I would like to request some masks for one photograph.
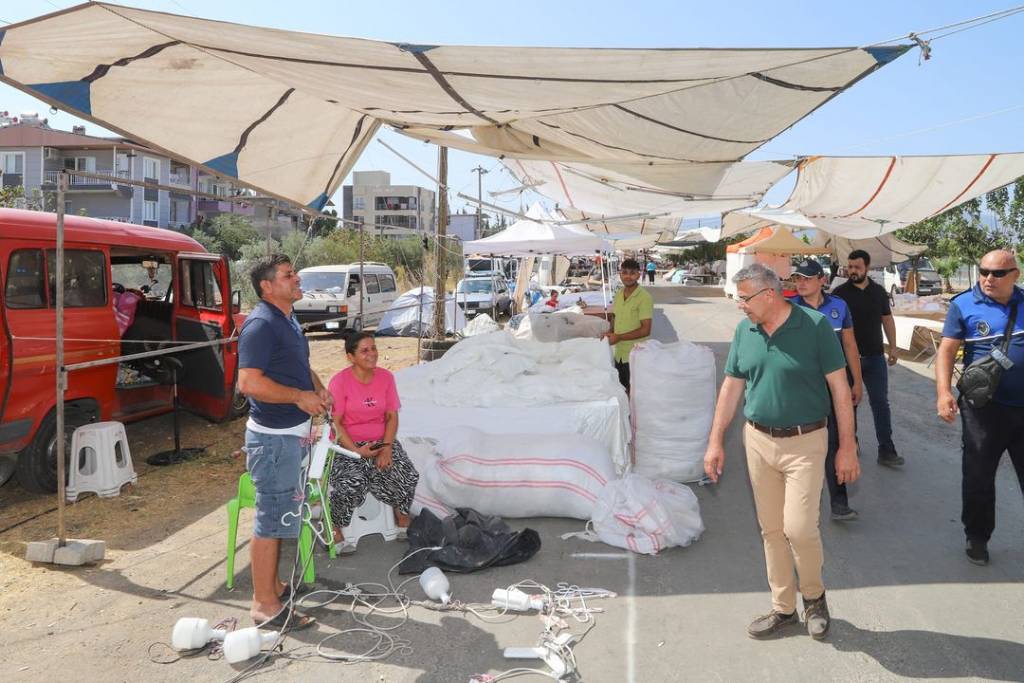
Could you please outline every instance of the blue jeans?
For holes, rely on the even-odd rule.
[[[892,437],[891,415],[888,397],[888,363],[885,355],[861,356],[861,365],[864,388],[870,403],[878,446],[882,448],[895,449]]]
[[[304,499],[302,462],[306,449],[299,436],[287,435],[273,435],[255,432],[247,429],[245,435],[247,459],[247,467],[256,490],[256,512],[254,535],[259,538],[298,538],[302,523],[300,517],[301,505]]]

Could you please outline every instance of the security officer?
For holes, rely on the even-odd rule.
[[[1024,493],[1024,291],[1015,284],[1020,272],[1013,254],[1003,250],[994,250],[985,255],[980,263],[978,284],[954,298],[949,308],[936,361],[937,414],[946,423],[952,423],[959,408],[962,422],[962,520],[967,540],[966,555],[973,564],[986,565],[989,561],[988,542],[995,526],[995,477],[1003,452],[1008,452]],[[1001,347],[1007,327],[1016,308],[1016,318],[1006,355],[1014,365],[1003,370],[993,399],[982,407],[975,407],[954,398],[951,387],[953,365],[960,346],[964,345],[964,367]]]
[[[863,392],[860,357],[853,329],[853,321],[849,308],[843,299],[829,295],[824,289],[827,279],[820,262],[806,258],[795,268],[792,279],[799,294],[790,300],[794,303],[817,311],[826,317],[842,346],[847,365],[847,378],[851,386],[852,403],[855,407],[860,402]],[[839,445],[838,425],[833,410],[828,416],[828,448],[825,466],[825,474],[830,496],[831,519],[836,522],[853,520],[858,517],[857,511],[849,507],[848,494],[845,484],[837,483],[835,467],[835,458]]]

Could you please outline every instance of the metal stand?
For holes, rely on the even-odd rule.
[[[174,450],[162,451],[152,455],[147,460],[148,464],[158,466],[170,465],[196,458],[205,452],[205,448],[197,447],[181,448],[180,439],[180,417],[177,373],[181,363],[177,358],[166,358],[171,370],[173,405],[173,418]]]

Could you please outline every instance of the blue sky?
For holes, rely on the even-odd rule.
[[[968,2],[944,0],[920,1],[800,2],[733,0],[714,2],[669,1],[523,0],[512,3],[457,2],[453,0],[369,2],[330,2],[323,0],[216,0],[139,0],[125,4],[150,9],[292,30],[421,43],[598,47],[801,47],[865,45],[1009,8],[1013,0]],[[751,155],[749,159],[782,159],[804,154],[940,154],[1024,151],[1024,91],[1020,86],[1020,67],[1024,62],[1024,13],[935,41],[931,60],[920,64],[916,49],[855,86]],[[476,175],[469,170],[479,164],[494,171],[484,177],[484,191],[505,189],[515,184],[493,159],[451,151],[449,185],[456,191],[476,195]],[[377,143],[372,142],[354,170],[389,170],[394,182],[430,186],[430,182]],[[0,83],[0,109],[40,111],[54,127],[68,128],[78,120],[66,114],[49,115],[45,104]],[[15,22],[76,4],[65,0],[21,0],[0,4],[0,21]],[[436,170],[436,148],[384,131],[380,136],[426,169]],[[770,193],[769,201],[784,201],[791,184],[783,182]],[[512,196],[501,203],[514,208],[519,200]],[[465,203],[453,197],[454,209]],[[101,132],[90,122],[89,132]]]

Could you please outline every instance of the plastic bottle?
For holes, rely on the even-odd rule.
[[[428,597],[445,605],[449,604],[451,599],[450,594],[450,585],[446,577],[440,569],[436,567],[429,567],[419,576],[419,581],[424,592]]]
[[[172,646],[179,651],[193,650],[204,647],[211,640],[223,640],[227,632],[223,629],[211,629],[207,619],[197,618],[180,618],[176,623],[172,633]]]
[[[533,610],[542,611],[545,607],[545,600],[543,596],[537,596],[529,595],[515,588],[509,589],[495,589],[492,594],[492,604],[497,607],[513,611],[523,612]]]

